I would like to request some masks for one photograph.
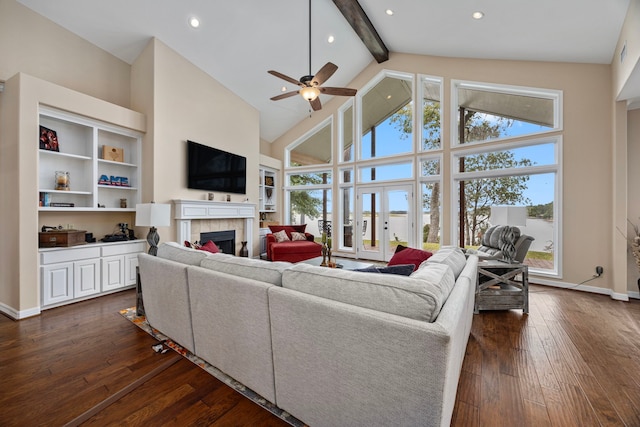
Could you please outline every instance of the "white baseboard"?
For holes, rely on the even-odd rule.
[[[15,320],[20,320],[25,318],[39,315],[41,312],[40,307],[36,307],[25,310],[15,310],[14,308],[7,305],[3,303],[0,303],[0,312],[5,314],[11,318]]]
[[[573,284],[569,283],[561,282],[535,277],[532,281],[530,277],[530,283],[538,284],[548,286],[559,288],[575,290],[606,295],[610,296],[613,300],[627,301],[631,298],[640,299],[640,293],[631,291],[624,293],[617,293],[610,289],[603,288],[586,285]]]

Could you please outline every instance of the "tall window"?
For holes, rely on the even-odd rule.
[[[362,89],[361,102],[361,111],[359,117],[359,128],[361,133],[360,160],[374,159],[413,152],[413,128],[412,124],[413,110],[413,76],[397,73],[384,73],[368,87]]]
[[[331,221],[333,213],[332,195],[333,175],[333,170],[326,166],[332,164],[332,123],[330,119],[320,124],[286,149],[287,169],[285,173],[285,201],[287,220],[288,224],[307,224],[307,231],[315,235],[319,240],[321,233],[319,227],[320,221]]]
[[[457,102],[452,116],[457,117],[456,136],[458,147],[454,147],[454,187],[458,189],[457,205],[458,219],[458,241],[461,246],[471,247],[478,246],[485,230],[492,225],[515,225],[524,233],[535,238],[524,261],[533,269],[552,274],[559,274],[559,210],[561,166],[560,162],[561,144],[561,93],[557,91],[484,84],[456,82],[453,89],[454,98]],[[520,206],[528,212],[525,224],[492,224],[492,212],[503,206]],[[544,136],[555,132],[556,136]]]

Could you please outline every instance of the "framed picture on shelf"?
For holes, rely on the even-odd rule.
[[[268,186],[273,186],[274,184],[274,178],[271,176],[265,176],[265,185]]]
[[[45,150],[59,152],[59,145],[56,131],[50,129],[40,125],[39,148]]]

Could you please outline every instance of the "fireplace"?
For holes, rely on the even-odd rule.
[[[226,230],[224,231],[205,232],[200,234],[200,242],[203,244],[210,240],[214,242],[223,253],[228,254],[235,255],[235,230]]]
[[[207,231],[234,229],[242,241],[247,241],[248,256],[252,258],[254,237],[254,220],[256,216],[256,205],[249,203],[219,202],[204,200],[183,200],[177,199],[173,201],[177,232],[177,241],[182,242],[186,240],[191,241],[198,239],[200,233]],[[233,255],[238,248],[234,248],[228,252]],[[215,226],[209,222],[215,221]]]

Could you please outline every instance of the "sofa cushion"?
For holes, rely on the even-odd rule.
[[[446,246],[437,251],[434,255],[427,260],[426,263],[436,263],[449,265],[456,280],[464,268],[466,263],[466,257],[460,248],[452,246]]]
[[[440,298],[442,304],[444,304],[455,284],[454,273],[449,265],[442,263],[431,263],[427,262],[422,264],[419,269],[412,273],[410,277],[417,279],[424,280],[433,292],[437,292]]]
[[[408,276],[412,274],[415,268],[415,264],[400,264],[396,265],[383,267],[373,266],[365,268],[351,270],[353,271],[368,272],[374,273],[391,274],[395,274],[399,275]]]
[[[414,278],[395,275],[357,272],[353,271],[312,266],[307,264],[297,264],[283,271],[282,280],[282,286],[297,291],[341,302],[418,320],[433,322],[436,318],[442,306],[441,291],[432,288],[423,280]]]
[[[306,229],[306,224],[301,224],[303,225],[270,225],[269,228],[270,229],[272,233],[277,233],[279,231],[284,230],[291,241],[291,233],[295,231],[296,232],[305,233]]]
[[[406,247],[402,245],[398,245],[394,254],[388,264],[388,266],[403,264],[414,264],[416,269],[418,269],[421,263],[426,260],[433,255],[431,252],[413,248]]]
[[[185,247],[175,242],[164,242],[158,247],[157,256],[161,258],[167,259],[189,265],[200,265],[200,262],[207,256],[207,252]]]
[[[216,255],[203,259],[200,265],[205,268],[226,273],[232,275],[255,280],[280,286],[282,285],[282,272],[293,264],[286,262],[271,262],[262,260],[243,257],[226,256],[220,257]]]

